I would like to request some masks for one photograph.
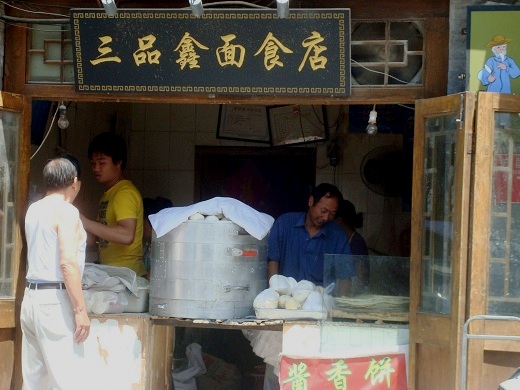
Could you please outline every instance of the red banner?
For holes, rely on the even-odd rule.
[[[282,356],[280,368],[280,390],[346,390],[350,389],[359,390],[407,390],[406,362],[404,353],[386,355],[351,358],[318,359],[308,358],[293,358]]]

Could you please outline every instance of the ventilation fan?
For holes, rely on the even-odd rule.
[[[351,57],[353,61],[351,69],[352,78],[351,79],[352,85],[415,85],[422,84],[424,39],[423,29],[420,22],[410,21],[376,21],[372,22],[362,22],[354,23],[351,35]]]
[[[365,155],[361,163],[360,172],[363,181],[370,190],[380,195],[387,197],[396,197],[401,196],[406,189],[409,171],[405,164],[405,160],[403,151],[397,147],[389,146],[382,146],[372,150]]]

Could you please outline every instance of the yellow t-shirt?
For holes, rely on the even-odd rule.
[[[143,216],[143,205],[142,198],[139,192],[130,180],[121,180],[103,194],[100,200],[97,219],[100,223],[110,226],[116,225],[117,221],[125,219],[136,219],[136,228],[134,240],[130,245],[119,244],[100,239],[99,244],[99,255],[100,263],[105,265],[126,267],[135,271],[138,276],[146,275],[146,271],[142,256]]]

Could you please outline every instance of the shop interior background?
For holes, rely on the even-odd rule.
[[[165,197],[171,199],[175,206],[186,206],[198,201],[194,193],[196,180],[196,146],[260,148],[264,150],[303,148],[314,150],[316,156],[315,183],[327,182],[335,184],[365,217],[363,228],[358,231],[364,236],[371,254],[409,257],[411,186],[414,106],[404,105],[376,105],[378,134],[367,135],[366,127],[372,105],[350,106],[324,106],[327,120],[327,140],[285,147],[274,147],[266,144],[218,138],[220,104],[210,105],[187,104],[62,102],[67,108],[68,129],[60,130],[56,124],[58,116],[54,117],[60,102],[35,102],[36,105],[49,108],[33,112],[30,187],[29,202],[42,196],[41,170],[46,160],[62,149],[77,156],[82,166],[82,190],[75,203],[83,214],[95,217],[98,201],[103,189],[92,177],[86,149],[93,136],[102,131],[115,131],[126,138],[128,146],[128,161],[125,174],[139,189],[143,197]],[[388,185],[392,188],[389,192],[366,181],[365,167],[371,158],[384,165],[382,172],[375,172],[376,180],[382,174],[383,188]],[[303,194],[294,202],[305,205],[309,194]],[[394,161],[390,167],[387,161]],[[395,150],[400,155],[396,159]]]

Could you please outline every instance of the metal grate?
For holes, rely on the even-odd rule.
[[[352,86],[415,86],[423,84],[424,43],[423,25],[421,21],[353,21],[351,36],[351,62]]]
[[[27,57],[28,70],[27,75],[27,83],[34,83],[74,84],[74,76],[72,43],[70,29],[69,25],[41,25],[33,24],[29,37]]]

